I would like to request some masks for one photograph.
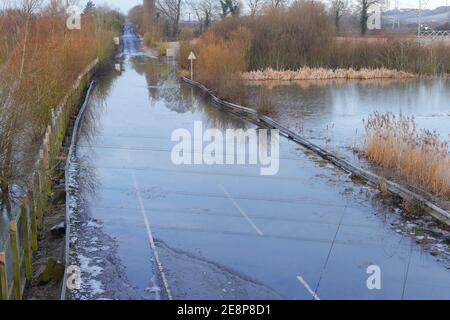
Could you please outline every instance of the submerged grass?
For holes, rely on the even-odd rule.
[[[438,196],[446,198],[450,198],[450,160],[447,141],[443,141],[437,133],[422,129],[418,129],[414,117],[401,114],[397,116],[392,113],[373,113],[365,123],[366,137],[364,154],[371,162],[383,168],[388,170],[397,177],[404,180],[409,184]]]
[[[256,100],[256,109],[260,114],[268,116],[275,116],[277,114],[273,98],[271,92],[271,90],[264,86],[261,86],[260,89],[258,96],[255,100]]]

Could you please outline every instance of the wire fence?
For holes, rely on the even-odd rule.
[[[48,199],[51,194],[52,188],[51,178],[58,160],[59,151],[64,141],[71,120],[71,116],[76,112],[85,89],[98,63],[98,59],[94,59],[83,71],[78,77],[67,94],[56,107],[51,110],[51,122],[47,127],[37,158],[28,183],[28,191],[20,199],[19,204],[12,214],[0,216],[0,300],[18,300],[22,298],[26,283],[32,279],[32,271],[31,267],[32,253],[38,250],[38,232],[43,226],[43,218],[48,206]]]

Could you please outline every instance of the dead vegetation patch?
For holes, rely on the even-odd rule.
[[[383,68],[378,68],[374,69],[364,68],[357,70],[352,68],[346,69],[338,69],[314,68],[304,67],[297,70],[274,70],[270,68],[263,70],[252,71],[241,74],[243,79],[249,81],[263,81],[267,80],[286,81],[309,80],[320,80],[343,79],[356,79],[360,80],[377,79],[403,79],[416,77],[413,73]]]
[[[417,128],[414,117],[401,114],[397,116],[392,113],[373,113],[365,122],[365,128],[366,132],[364,154],[369,161],[387,171],[391,175],[404,181],[408,184],[419,189],[445,199],[450,198],[450,159],[448,151],[448,142],[441,139],[437,133]]]

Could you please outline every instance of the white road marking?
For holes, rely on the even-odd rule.
[[[220,186],[227,197],[233,204],[238,210],[241,214],[253,228],[255,230],[258,235],[262,236],[264,235],[263,233],[255,224],[245,212],[239,205],[230,195],[225,188],[221,185],[218,186]]]
[[[159,257],[152,233],[146,210],[143,201],[141,193],[140,194],[138,183],[134,171],[132,171],[132,174],[134,186],[139,203],[140,207],[144,220],[151,248],[155,257],[155,260],[159,270],[167,295],[169,300],[173,300],[173,299],[168,283],[166,276]]]
[[[313,297],[316,300],[320,300],[319,296],[314,292],[308,284],[301,276],[297,276],[297,278],[299,281],[308,291]]]

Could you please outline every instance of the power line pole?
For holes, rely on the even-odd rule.
[[[397,27],[399,30],[400,28],[400,17],[399,4],[399,0],[395,0],[395,14],[392,25],[392,29],[395,29]]]
[[[418,40],[420,41],[421,36],[422,24],[422,11],[426,6],[428,2],[428,0],[419,0],[419,4],[418,19]]]

